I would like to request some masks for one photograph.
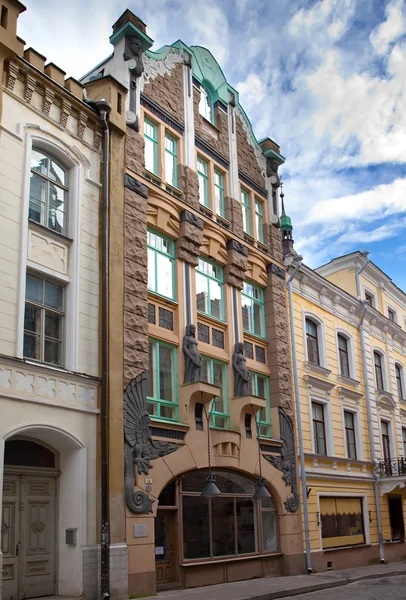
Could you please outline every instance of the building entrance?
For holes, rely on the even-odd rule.
[[[391,531],[391,537],[392,541],[403,541],[405,537],[404,522],[403,514],[402,497],[400,496],[388,496],[388,502],[390,519]]]
[[[56,526],[56,488],[55,455],[49,450],[38,444],[24,440],[14,440],[6,442],[1,529],[1,546],[3,555],[2,594],[3,600],[19,600],[55,594],[55,548]],[[46,467],[32,466],[35,462],[50,465]],[[29,463],[25,467],[20,462]],[[47,474],[48,469],[55,472]]]
[[[174,538],[174,511],[162,510],[158,509],[155,521],[155,552],[157,587],[167,587],[174,582],[175,567]]]

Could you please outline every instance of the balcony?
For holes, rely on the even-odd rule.
[[[380,476],[385,477],[395,477],[397,476],[402,477],[406,476],[406,458],[398,457],[399,458],[386,459],[378,461],[377,470]]]

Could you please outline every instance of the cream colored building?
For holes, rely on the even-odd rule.
[[[65,79],[65,73],[31,48],[26,49],[16,34],[17,16],[25,7],[15,0],[3,0],[1,4],[0,63],[1,88],[0,173],[0,491],[2,506],[1,536],[2,590],[0,597],[4,600],[56,594],[75,596],[94,596],[97,577],[96,526],[96,465],[99,373],[99,211],[101,132],[98,113],[83,102],[83,86],[71,78]]]

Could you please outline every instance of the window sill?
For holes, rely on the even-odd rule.
[[[179,421],[166,419],[150,415],[149,420],[154,423],[158,423],[163,425],[167,425],[171,427],[172,428],[179,428],[177,429],[182,430],[184,429],[188,430],[190,426],[188,424],[180,423]]]
[[[199,203],[199,210],[207,217],[211,219],[213,219],[213,215],[214,215],[213,211],[208,207],[204,205]]]
[[[270,556],[276,556],[274,557],[282,556],[282,554],[279,550],[277,551],[273,551],[265,552],[261,554],[248,554],[240,557],[236,557],[231,555],[227,558],[214,558],[208,561],[207,559],[199,561],[199,559],[190,559],[190,561],[180,563],[181,568],[182,567],[209,566],[215,564],[222,564],[232,562],[238,562],[250,560],[256,560],[264,558],[268,558]]]
[[[305,361],[304,364],[306,371],[312,371],[317,374],[322,375],[327,379],[331,373],[331,370],[328,369],[320,365],[317,365],[309,361]]]
[[[202,321],[206,321],[207,323],[212,324],[221,325],[225,329],[228,325],[226,321],[210,315],[206,313],[199,311],[197,311],[197,317],[202,319]]]
[[[345,376],[340,374],[338,377],[340,383],[346,384],[358,388],[361,382],[350,377]]]
[[[329,548],[323,549],[323,553],[328,553],[336,551],[353,549],[366,548],[371,547],[371,544],[368,544],[364,543],[362,544],[358,544],[343,546],[341,546],[333,548]]]
[[[47,235],[57,240],[61,240],[61,239],[70,244],[73,242],[73,239],[66,236],[65,234],[57,232],[43,225],[36,222],[31,219],[28,219],[29,224],[30,228],[38,230],[38,231]]]
[[[258,334],[253,333],[247,330],[243,329],[243,334],[244,338],[251,339],[255,342],[261,342],[267,345],[267,340],[265,336],[262,336]]]
[[[167,297],[161,295],[156,292],[151,291],[153,290],[148,290],[148,298],[152,300],[157,301],[163,302],[167,305],[174,307],[172,308],[177,308],[178,306],[178,302],[174,300]]]

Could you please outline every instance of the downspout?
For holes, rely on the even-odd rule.
[[[293,298],[292,295],[292,283],[301,265],[302,257],[298,257],[299,261],[296,265],[294,270],[287,281],[289,308],[290,328],[292,355],[295,400],[299,448],[300,465],[302,488],[305,534],[306,558],[307,569],[308,573],[312,573],[309,520],[307,492],[307,482],[305,466],[301,416],[299,386],[294,328]]]
[[[99,112],[103,130],[102,186],[102,255],[101,259],[102,281],[101,299],[102,303],[101,318],[102,340],[101,356],[102,368],[101,413],[101,569],[100,573],[101,593],[102,600],[108,599],[110,595],[110,535],[109,512],[109,400],[109,380],[108,375],[109,359],[108,355],[109,349],[109,307],[108,303],[109,283],[109,173],[110,151],[110,134],[108,122],[108,116],[111,110],[110,104],[104,100],[96,102],[96,106]]]
[[[373,472],[374,476],[374,488],[376,509],[378,530],[379,544],[380,562],[385,564],[384,547],[383,540],[382,523],[380,507],[379,486],[380,478],[376,471],[376,456],[374,443],[369,390],[365,348],[364,329],[363,325],[368,304],[361,300],[360,276],[370,260],[367,254],[365,263],[356,273],[356,283],[358,299],[363,303],[363,310],[360,322],[358,326],[360,333],[361,350],[362,356],[364,382],[366,403],[367,407],[368,423],[371,453],[371,459],[374,464],[374,468]]]

